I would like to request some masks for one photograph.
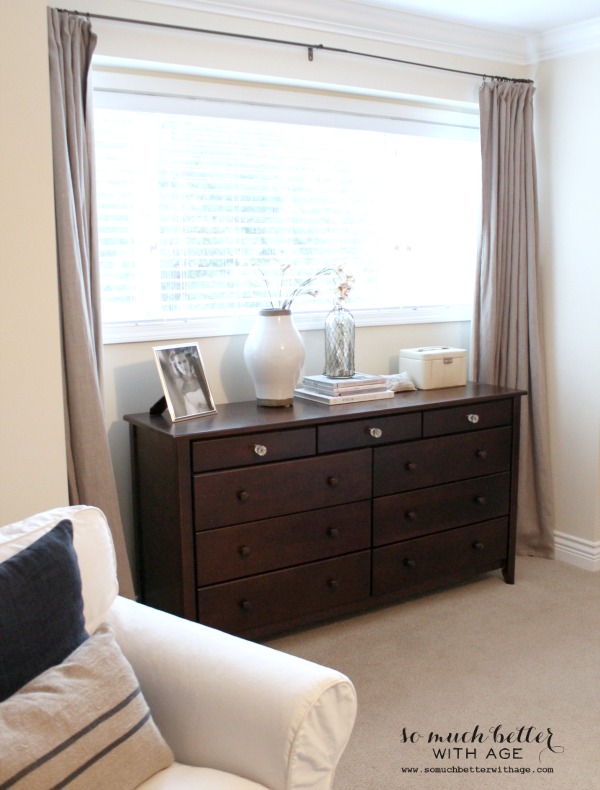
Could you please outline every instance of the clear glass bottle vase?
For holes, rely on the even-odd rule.
[[[355,323],[353,315],[338,302],[327,316],[325,322],[325,358],[324,375],[333,378],[341,378],[354,376],[355,370]]]

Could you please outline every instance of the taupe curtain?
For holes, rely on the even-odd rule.
[[[482,221],[473,325],[472,347],[474,379],[478,381],[525,390],[529,393],[522,400],[522,419],[517,532],[517,552],[551,558],[554,553],[552,499],[541,297],[538,268],[538,223],[536,169],[533,133],[533,102],[534,88],[533,84],[491,80],[484,82],[480,90],[481,144],[482,156]]]
[[[69,492],[70,503],[94,505],[103,510],[110,524],[116,551],[121,595],[133,597],[133,588],[104,421],[101,387],[102,345],[101,341],[95,205],[91,100],[89,85],[89,72],[96,41],[89,22],[67,12],[48,9],[51,110],[58,268],[63,350],[63,372]]]

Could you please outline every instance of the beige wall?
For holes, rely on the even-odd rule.
[[[1,523],[66,501],[66,488],[53,225],[45,4],[39,0],[12,3],[0,30],[2,133],[2,203],[0,319],[2,323],[2,431],[0,519]],[[599,53],[548,62],[537,69],[537,115],[543,278],[548,335],[549,387],[552,415],[552,446],[559,531],[576,536],[589,548],[600,540],[598,513],[599,447],[599,313],[593,301],[599,292],[596,185],[600,171],[596,141],[600,120],[592,82],[600,66]],[[243,61],[257,73],[284,74],[291,78],[386,89],[467,102],[476,101],[477,79],[415,69],[404,69],[337,58],[309,63],[304,52],[248,45]],[[130,527],[129,458],[124,413],[145,410],[160,394],[149,342],[106,346],[106,418],[126,524]],[[93,24],[100,37],[98,53],[115,57],[129,56],[223,67],[229,56],[222,40],[163,34],[98,22]],[[398,348],[424,343],[468,346],[468,324],[359,329],[357,340],[357,366],[368,370],[393,372]],[[123,16],[161,18],[177,23],[302,40],[302,32],[124,0],[89,0],[86,10]],[[209,379],[216,401],[252,398],[251,384],[242,366],[243,336],[199,339]],[[325,43],[475,70],[521,77],[528,70],[514,66],[349,39],[327,34]],[[306,331],[307,365],[317,369],[322,355],[322,333]]]
[[[46,7],[41,0],[29,0],[3,8],[3,21],[0,27],[0,339],[0,524],[12,521],[52,506],[67,504],[66,465],[65,461],[55,249],[48,71]]]
[[[600,98],[596,78],[600,71],[600,51],[544,62],[536,74],[537,92],[538,158],[540,178],[541,253],[545,290],[552,458],[555,480],[556,530],[584,541],[578,546],[567,540],[565,549],[600,556],[600,459],[599,448],[600,426],[600,264],[598,184],[600,180]]]

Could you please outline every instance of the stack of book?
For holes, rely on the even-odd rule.
[[[310,375],[303,378],[301,385],[294,391],[297,397],[329,405],[338,405],[355,402],[390,398],[394,396],[394,392],[387,388],[386,378],[382,376],[366,374],[356,372],[353,377],[341,378],[330,378],[325,375]]]

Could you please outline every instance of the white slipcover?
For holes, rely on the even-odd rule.
[[[174,752],[176,763],[141,785],[146,790],[185,788],[223,790],[327,790],[332,787],[334,771],[352,732],[356,714],[356,693],[350,680],[339,672],[124,599],[117,594],[115,559],[110,532],[102,511],[85,505],[54,509],[0,529],[0,562],[24,548],[66,517],[73,522],[74,544],[81,569],[86,627],[92,633],[104,619],[111,623],[121,648],[133,667],[157,725]]]

